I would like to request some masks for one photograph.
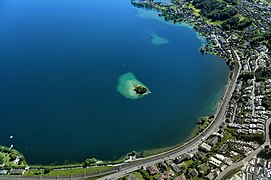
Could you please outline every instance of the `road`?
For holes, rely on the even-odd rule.
[[[239,75],[241,66],[239,57],[235,50],[231,49],[233,58],[235,62],[235,66],[233,75],[229,83],[224,96],[221,100],[217,111],[216,116],[212,123],[200,134],[194,138],[187,142],[177,147],[166,152],[160,153],[160,154],[144,158],[118,167],[119,170],[113,170],[99,174],[82,176],[74,177],[71,179],[78,179],[82,179],[91,177],[106,176],[99,180],[117,179],[126,175],[143,167],[157,163],[168,159],[172,159],[177,157],[187,152],[202,143],[202,138],[210,136],[214,131],[216,131],[224,120],[224,117],[228,107],[231,97],[236,85],[237,79]],[[57,179],[59,177],[40,177],[43,179]],[[61,177],[58,179],[70,179],[72,177]],[[21,177],[21,179],[26,179],[28,178]],[[36,179],[38,177],[33,177]]]
[[[221,124],[224,120],[224,116],[226,112],[233,92],[235,88],[238,76],[239,76],[240,70],[241,65],[240,64],[239,57],[236,52],[236,51],[232,49],[232,54],[235,61],[235,66],[234,73],[230,82],[228,86],[225,94],[221,102],[214,121],[206,128],[206,130],[196,137],[180,146],[176,148],[166,152],[154,156],[148,157],[132,163],[130,164],[125,165],[121,167],[119,172],[118,172],[99,179],[102,180],[113,179],[117,179],[126,175],[143,167],[157,163],[163,161],[167,159],[171,159],[175,158],[197,146],[202,143],[202,137],[207,137],[211,135],[214,131],[218,129]]]
[[[268,119],[266,122],[266,136],[265,143],[259,147],[259,148],[252,152],[245,158],[241,161],[232,165],[225,169],[222,173],[217,176],[216,180],[220,180],[222,178],[228,173],[230,172],[230,171],[245,165],[247,163],[253,158],[263,149],[264,149],[264,146],[269,145],[270,145],[270,134],[269,129],[271,121],[271,119]]]

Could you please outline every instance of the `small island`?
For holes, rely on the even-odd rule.
[[[117,87],[118,92],[125,97],[131,99],[137,99],[142,97],[151,93],[150,91],[144,84],[137,80],[135,76],[131,73],[126,73],[122,75],[121,75],[119,79],[119,83]]]

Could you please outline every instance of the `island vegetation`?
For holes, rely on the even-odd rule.
[[[137,85],[134,85],[134,92],[135,90],[136,94],[141,95],[143,95],[148,92],[148,89],[146,87],[139,85],[135,84]]]

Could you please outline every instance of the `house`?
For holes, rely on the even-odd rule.
[[[156,166],[157,165],[149,165],[151,166],[147,166],[147,168],[146,168],[150,175],[154,175],[158,173],[159,172]]]
[[[225,157],[223,155],[219,154],[215,154],[215,156],[218,160],[223,161],[225,160]]]
[[[177,177],[173,180],[186,180],[186,177],[183,175]]]
[[[161,173],[158,177],[157,180],[162,180],[166,179],[165,175]]]
[[[171,179],[172,176],[173,178],[174,174],[171,170],[167,170],[169,171],[164,172],[164,174],[166,178],[167,179]]]
[[[170,166],[175,173],[177,173],[181,172],[181,170],[173,161],[172,163],[171,161]]]
[[[207,176],[204,177],[208,180],[213,180],[214,179],[214,175],[211,171]]]
[[[209,152],[211,150],[211,146],[205,143],[203,143],[198,147],[205,152]]]
[[[182,155],[177,157],[176,159],[175,157],[174,163],[179,164],[182,162],[190,159],[190,156],[189,155],[185,153],[186,154],[182,154]]]
[[[217,167],[221,167],[219,166],[223,163],[221,161],[213,157],[212,156],[209,160],[209,163]]]
[[[193,177],[196,177],[198,175],[198,171],[195,169],[193,169],[193,170],[189,172],[189,175]]]
[[[129,176],[128,180],[139,180],[136,176],[132,174],[132,175]]]
[[[8,171],[6,170],[0,170],[0,175],[6,175]]]
[[[11,169],[9,172],[10,175],[23,175],[25,171],[25,169]]]
[[[158,167],[163,170],[165,171],[167,169],[167,165],[163,162],[159,162]]]
[[[215,145],[218,141],[219,140],[218,137],[214,136],[215,137],[212,137],[209,143],[210,147],[211,146]]]

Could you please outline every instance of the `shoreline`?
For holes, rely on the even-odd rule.
[[[154,154],[151,154],[143,158],[149,158],[154,156],[158,154],[163,154],[169,151],[173,151],[174,149],[179,148],[183,146],[188,142],[196,138],[198,136],[193,134],[198,132],[193,130],[196,129],[198,128],[196,126],[194,129],[192,129],[191,134],[181,142],[173,146],[166,147],[155,149],[148,150],[146,151],[142,151],[147,153],[153,151],[154,151],[154,152]],[[230,85],[233,80],[231,77],[231,72],[232,74],[234,70],[230,69],[230,72],[227,85],[226,86],[222,98],[221,96],[216,105],[215,115],[216,117],[219,112],[223,103],[224,98],[227,94],[228,88],[229,90]],[[193,31],[199,34],[202,39],[205,39],[205,36],[200,33],[200,31],[196,30],[193,25],[188,23],[189,22],[184,22],[179,24],[186,24],[190,26]],[[64,168],[63,167],[64,166],[69,166],[68,168],[74,167],[75,164],[65,164],[63,165],[57,165],[62,167],[60,168]],[[38,166],[46,168],[47,167],[49,166],[45,165],[38,165]],[[211,125],[212,125],[213,121],[210,124],[204,131]],[[116,161],[124,160],[121,158],[117,160]],[[223,60],[227,61],[228,60],[222,57]],[[48,165],[51,167],[58,167],[56,166],[52,166]],[[31,166],[35,166],[37,165],[33,165],[29,164]],[[172,24],[173,24],[173,22],[169,22]],[[216,55],[217,56],[221,57],[222,56]],[[229,67],[230,67],[230,65],[226,65]],[[159,151],[157,152],[155,152],[155,151]],[[76,166],[79,167],[81,166]],[[207,43],[208,45],[208,42]],[[125,158],[125,155],[124,156]]]

